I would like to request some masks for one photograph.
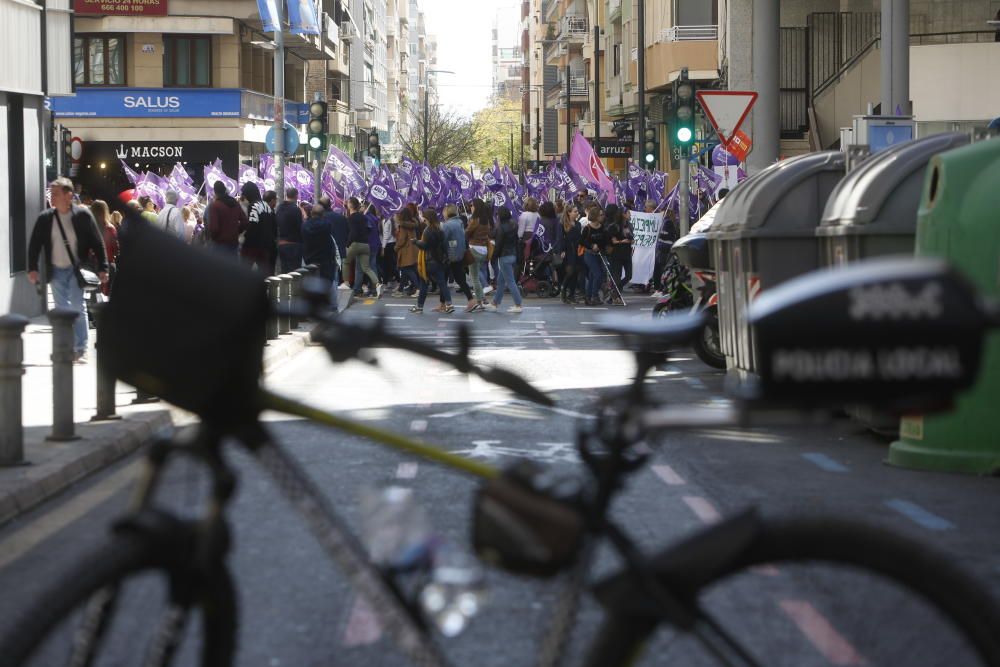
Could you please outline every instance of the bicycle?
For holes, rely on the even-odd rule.
[[[196,611],[201,617],[201,665],[232,665],[235,648],[236,609],[234,586],[224,560],[229,547],[226,511],[236,480],[222,453],[221,438],[233,436],[256,457],[302,516],[327,553],[380,615],[386,633],[415,665],[448,665],[424,617],[396,578],[403,573],[379,569],[298,463],[268,433],[257,417],[264,408],[316,421],[479,477],[484,481],[475,503],[474,542],[480,555],[506,572],[566,578],[537,660],[540,665],[562,665],[598,544],[609,543],[625,565],[592,586],[606,614],[584,659],[588,667],[634,664],[656,627],[671,626],[688,634],[721,664],[761,665],[706,606],[712,587],[764,563],[829,561],[877,574],[922,597],[958,629],[957,647],[987,665],[1000,665],[999,613],[987,593],[945,557],[921,544],[855,521],[814,518],[771,520],[747,510],[649,556],[611,519],[609,509],[630,475],[643,468],[650,455],[641,446],[646,436],[675,428],[779,420],[790,410],[819,409],[841,399],[903,409],[936,407],[973,383],[985,330],[1000,325],[997,308],[984,308],[954,274],[935,263],[856,270],[787,285],[761,297],[755,323],[761,329],[762,382],[735,407],[654,407],[644,381],[669,356],[662,350],[687,342],[705,324],[699,315],[644,321],[609,319],[601,328],[620,336],[637,360],[636,377],[620,397],[606,405],[592,427],[580,429],[576,445],[587,474],[584,480],[551,475],[536,466],[520,465],[501,471],[409,438],[310,407],[257,388],[267,306],[258,279],[220,259],[213,262],[155,230],[135,230],[98,343],[117,376],[197,414],[202,421],[190,439],[153,443],[131,512],[114,527],[112,539],[51,588],[0,642],[5,665],[20,666],[37,647],[75,609],[82,607],[80,625],[71,629],[69,665],[89,665],[104,645],[124,588],[149,572],[169,583],[166,609],[154,628],[142,665],[165,665],[178,655],[184,624]],[[439,350],[393,334],[379,319],[372,325],[351,324],[327,315],[321,288],[307,293],[317,325],[314,336],[336,362],[357,357],[378,344],[396,347],[447,363],[543,404],[550,400],[516,375],[472,363],[467,333],[460,333],[457,353]],[[894,371],[835,382],[801,370],[788,355],[890,351],[910,344],[948,351],[952,365],[938,364],[942,374],[904,380]],[[177,455],[193,456],[212,472],[212,495],[205,516],[186,520],[158,510],[151,502],[166,460]],[[169,295],[182,299],[189,317],[210,330],[193,342],[176,334],[146,316]],[[919,296],[916,301],[877,299],[883,286]],[[215,346],[206,353],[198,343],[225,340],[236,330],[244,333],[231,348]],[[904,316],[883,329],[871,326],[890,311]],[[849,312],[855,317],[830,338],[829,325]],[[802,348],[803,330],[817,335],[812,348]],[[927,289],[939,295],[932,305],[920,300]],[[149,346],[174,341],[152,355]],[[949,646],[946,664],[955,664],[956,655]],[[900,616],[910,608],[893,607]]]

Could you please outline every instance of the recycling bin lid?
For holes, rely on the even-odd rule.
[[[933,155],[968,144],[968,135],[960,133],[941,133],[895,145],[871,156],[841,180],[830,195],[822,215],[820,226],[815,232],[819,235],[835,235],[862,231],[859,226],[877,224],[881,232],[914,233],[924,170]],[[907,201],[894,201],[902,196]]]
[[[712,239],[727,238],[732,234],[752,232],[756,235],[772,234],[784,236],[813,235],[827,196],[845,171],[846,159],[843,152],[830,150],[804,154],[775,163],[741,183],[722,201],[726,203],[716,215],[712,230]]]
[[[709,232],[716,221],[718,212],[728,197],[727,196],[717,202],[703,214],[699,220],[689,229],[689,234],[699,234]]]

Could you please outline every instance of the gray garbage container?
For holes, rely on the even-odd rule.
[[[729,370],[742,377],[755,372],[756,364],[752,331],[745,323],[745,315],[751,301],[761,292],[796,276],[818,268],[820,264],[815,231],[829,196],[845,173],[845,155],[839,151],[825,151],[798,156],[775,164],[743,182],[726,197],[709,234],[715,259],[720,297],[720,337]]]
[[[923,187],[925,168],[932,156],[969,143],[969,135],[957,133],[942,133],[895,145],[870,157],[841,180],[829,197],[816,234],[819,239],[821,259],[824,266],[835,266],[860,259],[889,254],[914,254],[916,215]]]

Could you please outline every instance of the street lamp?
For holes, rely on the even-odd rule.
[[[536,170],[539,168],[540,162],[541,128],[540,121],[540,109],[542,97],[542,93],[544,86],[535,84],[534,85],[522,86],[522,90],[527,89],[529,96],[529,107],[530,105],[530,94],[533,92],[538,95],[535,111],[536,136],[535,138],[536,160]]]
[[[449,70],[433,69],[434,70],[427,69],[425,73],[424,108],[424,125],[423,148],[423,161],[426,163],[428,159],[429,119],[429,77],[431,73],[436,74],[441,73],[454,74],[455,72]]]

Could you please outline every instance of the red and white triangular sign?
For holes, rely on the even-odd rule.
[[[700,103],[705,114],[717,132],[722,143],[726,146],[739,129],[749,113],[757,99],[759,93],[751,91],[726,91],[704,90],[696,92],[697,98]]]

